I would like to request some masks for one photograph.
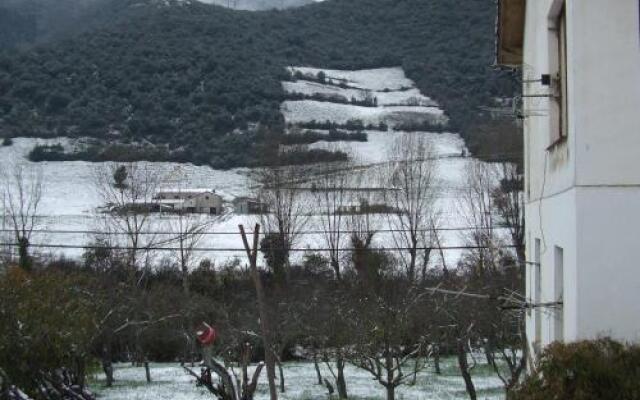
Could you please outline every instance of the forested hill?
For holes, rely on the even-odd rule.
[[[108,27],[79,35],[69,40],[20,52],[7,50],[0,57],[0,135],[89,136],[112,140],[162,144],[185,160],[222,167],[249,165],[253,157],[251,151],[261,139],[260,133],[232,134],[235,128],[245,129],[248,122],[259,122],[277,132],[283,124],[278,105],[285,98],[279,81],[287,78],[284,67],[288,65],[304,65],[342,69],[357,69],[401,65],[424,93],[438,100],[452,118],[454,126],[468,136],[480,106],[489,102],[493,96],[512,95],[516,88],[509,77],[492,69],[494,36],[495,4],[493,0],[330,0],[295,9],[259,12],[237,11],[187,0],[110,0],[112,8],[119,10]]]

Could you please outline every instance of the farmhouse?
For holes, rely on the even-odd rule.
[[[268,205],[262,202],[257,199],[249,197],[242,196],[236,198],[233,200],[234,210],[236,214],[260,214],[268,210]]]
[[[159,207],[160,211],[190,212],[188,213],[204,213],[216,215],[222,213],[223,198],[214,192],[216,190],[204,188],[184,189],[180,188],[160,189],[154,197],[154,201]]]
[[[624,341],[638,341],[640,337],[640,272],[637,255],[640,220],[640,139],[640,2],[636,0],[499,0],[497,64],[523,69],[523,105],[520,115],[524,122],[525,158],[525,209],[527,257],[526,286],[529,309],[526,322],[531,354],[538,354],[543,347],[554,341],[573,341],[605,335]]]

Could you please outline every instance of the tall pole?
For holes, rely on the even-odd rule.
[[[266,303],[266,298],[264,288],[257,267],[257,256],[259,241],[260,225],[256,224],[254,229],[253,240],[253,246],[250,247],[243,225],[239,225],[240,232],[243,242],[250,264],[250,270],[254,283],[257,296],[264,351],[270,395],[270,400],[277,400],[278,398],[275,380],[275,362],[272,345],[268,311]]]

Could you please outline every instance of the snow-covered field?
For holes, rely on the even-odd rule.
[[[103,215],[96,210],[102,203],[94,185],[96,168],[100,168],[102,163],[74,162],[48,162],[35,164],[27,161],[25,157],[36,142],[43,142],[35,139],[18,138],[11,147],[0,147],[0,159],[4,167],[21,162],[31,168],[42,168],[45,193],[38,214],[43,215],[39,229],[57,231],[53,233],[35,233],[31,239],[34,244],[55,244],[83,246],[95,239],[95,235],[75,231],[90,231],[102,228]],[[443,156],[438,165],[439,206],[443,227],[459,227],[462,223],[458,214],[458,205],[455,199],[463,178],[463,171],[467,160],[452,156],[459,155],[464,144],[456,134],[446,134],[424,133],[432,139],[437,153]],[[189,187],[214,187],[228,203],[236,196],[250,194],[250,182],[245,169],[222,171],[186,164],[164,163],[150,163],[153,167],[163,171],[170,183],[170,177],[179,174]],[[233,214],[231,204],[226,204],[227,214],[217,217],[202,216],[211,221],[210,231],[214,234],[204,236],[199,246],[208,250],[197,253],[201,257],[210,258],[220,263],[237,257],[244,260],[241,238],[236,234],[239,224],[250,226],[257,222],[255,216]],[[338,143],[317,142],[313,147],[337,147],[354,155],[359,163],[368,164],[385,162],[387,150],[401,133],[369,132],[369,142],[354,142]],[[167,214],[154,216],[148,229],[154,231],[171,232],[175,217]],[[308,234],[300,238],[297,249],[324,247],[320,234]],[[460,244],[459,232],[453,231],[443,234],[444,245],[452,246]],[[82,248],[66,249],[40,249],[41,251],[80,257]],[[383,232],[377,235],[377,245],[390,245],[390,234]],[[318,217],[310,217],[307,231],[321,228]],[[458,251],[448,251],[447,256],[449,262],[456,262]],[[386,217],[378,216],[379,228],[385,228]],[[155,241],[169,239],[173,234],[155,236]],[[159,252],[158,257],[171,255],[171,252]],[[313,209],[313,198],[309,198],[309,209]],[[302,258],[303,253],[298,251],[294,256]]]
[[[123,364],[119,364],[115,372],[116,385],[111,388],[104,388],[104,376],[100,374],[94,378],[93,387],[101,399],[110,400],[191,400],[213,398],[206,390],[195,386],[194,380],[178,364],[152,364],[152,384],[146,384],[144,369]],[[397,389],[396,398],[402,400],[450,400],[467,398],[463,381],[452,359],[445,359],[442,363],[442,375],[434,375],[431,369],[419,373],[416,384],[412,386],[404,385]],[[284,365],[286,392],[279,397],[285,400],[325,400],[329,398],[325,387],[317,384],[313,363],[301,362],[291,362]],[[385,390],[366,372],[348,364],[345,371],[348,393],[351,399],[385,400]],[[486,365],[479,365],[474,371],[474,379],[479,399],[503,399],[504,395],[500,381]],[[255,399],[260,400],[268,399],[268,389],[264,372],[262,373]],[[321,365],[321,373],[330,379],[331,375],[326,366]],[[200,371],[196,366],[195,371]]]
[[[294,123],[314,121],[330,121],[341,124],[354,119],[360,120],[366,125],[377,125],[383,122],[392,127],[403,122],[421,123],[425,122],[446,124],[447,118],[436,102],[419,92],[413,81],[407,78],[401,68],[388,68],[354,71],[323,70],[305,67],[289,67],[290,72],[301,78],[293,82],[282,82],[285,93],[292,94],[338,96],[348,101],[354,99],[360,101],[367,99],[375,101],[376,107],[311,100],[288,100],[282,104],[281,109],[286,121]],[[322,71],[325,75],[324,84],[317,81],[317,76]]]
[[[288,122],[297,123],[313,121],[323,122],[328,121],[344,124],[350,120],[360,120],[366,125],[377,125],[383,122],[391,127],[408,120],[418,123],[428,122],[433,123],[445,122],[446,118],[441,109],[434,107],[408,106],[390,106],[368,107],[348,104],[332,103],[313,100],[286,100],[281,107],[281,111]]]
[[[344,82],[350,87],[365,89],[376,91],[395,90],[395,91],[415,87],[414,82],[407,78],[402,68],[397,67],[391,68],[383,68],[352,71],[325,69],[292,66],[288,68],[291,73],[296,73],[298,70],[302,75],[310,77],[317,77],[319,72],[324,72],[327,82],[337,84]]]
[[[82,255],[82,247],[96,238],[89,233],[68,231],[90,231],[100,227],[104,216],[96,211],[102,204],[94,185],[96,169],[109,163],[67,162],[46,162],[35,164],[25,158],[36,143],[71,145],[66,138],[48,140],[25,138],[17,138],[12,146],[0,148],[0,167],[7,172],[12,164],[23,163],[30,168],[42,168],[46,190],[37,214],[43,215],[39,229],[58,231],[51,233],[34,233],[31,242],[35,244],[61,244],[80,248],[52,249],[46,251],[73,256]],[[236,197],[250,194],[249,169],[223,171],[204,166],[172,163],[148,163],[160,172],[168,186],[175,186],[178,181],[182,187],[206,187],[215,189],[225,200],[226,215],[216,217],[202,216],[211,220],[210,233],[199,243],[204,250],[197,255],[210,258],[219,263],[238,257],[243,260],[245,256],[238,233],[238,224],[253,225],[257,217],[233,214],[230,202]],[[460,157],[466,150],[463,140],[455,133],[420,132],[428,138],[437,157],[438,197],[435,203],[442,228],[458,228],[465,225],[460,213],[459,192],[464,189],[464,171],[470,163],[477,162],[472,158]],[[375,91],[389,89],[388,93],[376,92],[376,95],[399,96],[394,101],[406,100],[410,96],[418,96],[425,101],[430,100],[426,95],[421,95],[399,67],[374,70],[356,71],[323,70],[331,81],[341,79],[355,90]],[[383,163],[388,159],[387,154],[397,137],[408,133],[392,131],[368,131],[368,142],[317,142],[311,147],[339,149],[351,154],[356,163],[363,165]],[[300,118],[344,122],[372,112],[379,117],[387,107],[363,107],[325,102],[303,101],[294,104],[298,111],[284,112],[288,123]],[[300,249],[325,247],[320,235],[311,233],[302,236],[296,246]],[[173,216],[157,215],[152,220],[149,230],[171,232]],[[459,230],[442,231],[442,246],[458,246],[464,243]],[[389,232],[381,232],[375,237],[379,246],[394,247]],[[311,216],[306,230],[316,230],[320,228],[319,216]],[[446,251],[447,263],[455,263],[459,256],[459,250]],[[294,68],[305,74],[315,75],[320,70],[309,68]],[[378,216],[379,226],[383,230],[389,224],[386,216]],[[431,107],[413,107],[434,110],[442,116],[442,110]],[[285,102],[282,109],[294,106],[293,102]],[[168,234],[155,239],[165,240],[174,235]],[[172,254],[159,251],[158,258]],[[312,196],[308,209],[315,209]],[[295,251],[294,256],[301,258],[304,253]],[[377,186],[373,180],[370,186]]]
[[[0,168],[9,174],[14,165],[21,164],[28,168],[41,169],[44,186],[44,194],[37,213],[41,216],[37,230],[71,231],[89,231],[101,228],[103,215],[96,209],[103,205],[95,185],[97,169],[110,165],[110,163],[92,163],[80,161],[66,162],[50,162],[32,163],[27,160],[28,152],[38,143],[42,144],[67,143],[65,138],[48,140],[25,138],[17,138],[11,147],[0,147]],[[246,169],[223,171],[190,164],[166,163],[147,163],[157,170],[167,186],[176,186],[177,179],[185,187],[201,187],[214,188],[228,203],[237,196],[247,195],[250,190]],[[84,246],[95,238],[92,234],[65,232],[35,233],[31,241],[35,244],[58,244]],[[216,231],[238,231],[238,224],[253,222],[244,217],[228,214],[221,217],[209,217]],[[201,242],[202,247],[229,248],[240,248],[242,243],[234,236],[210,235]],[[155,216],[148,230],[165,231],[170,229],[172,216]],[[76,248],[60,250],[51,249],[52,253],[80,256],[84,250]],[[243,252],[225,252],[218,257],[221,260],[243,255]]]
[[[292,82],[290,81],[281,82],[286,93],[297,93],[309,96],[316,94],[320,94],[330,96],[339,96],[347,100],[355,99],[361,101],[368,99],[377,99],[377,104],[381,106],[406,105],[411,105],[429,107],[438,107],[437,103],[428,97],[424,96],[417,88],[413,88],[404,90],[388,91],[374,91],[370,90],[336,86],[336,85],[321,84],[317,82],[301,80]]]

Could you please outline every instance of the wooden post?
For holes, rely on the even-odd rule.
[[[272,344],[268,312],[265,294],[260,275],[257,269],[257,258],[259,241],[260,225],[256,223],[253,236],[253,246],[250,247],[243,225],[239,225],[239,229],[250,264],[250,270],[254,283],[257,296],[262,334],[266,365],[270,396],[270,400],[277,400],[278,397],[275,379],[275,363]]]

